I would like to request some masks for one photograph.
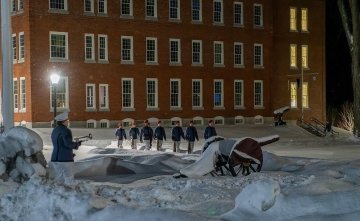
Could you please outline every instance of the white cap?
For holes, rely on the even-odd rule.
[[[55,119],[57,121],[64,121],[68,119],[68,112],[66,109],[64,112],[56,116]]]

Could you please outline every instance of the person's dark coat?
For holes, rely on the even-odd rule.
[[[126,133],[124,129],[122,128],[117,128],[116,133],[115,131],[115,136],[119,137],[118,138],[118,140],[128,139],[126,137]]]
[[[211,126],[210,126],[206,127],[206,128],[204,132],[204,138],[207,139],[213,136],[217,136],[216,130],[215,127]]]
[[[132,139],[138,139],[138,137],[140,134],[140,132],[138,128],[136,127],[132,127],[129,131],[129,137]]]
[[[79,145],[75,142],[73,142],[73,138],[71,130],[64,125],[58,125],[53,131],[51,135],[51,137],[53,145],[53,150],[51,158],[52,163],[53,162],[73,162],[74,160],[73,150],[78,148]]]
[[[175,126],[172,130],[172,140],[175,141],[180,141],[182,137],[184,139],[185,139],[182,127],[178,126]]]
[[[197,130],[194,126],[190,126],[188,127],[187,127],[185,135],[186,140],[190,142],[194,142],[196,138],[197,141],[199,141]]]
[[[166,135],[165,130],[162,126],[158,126],[158,128],[157,126],[154,132],[154,138],[160,140],[165,140],[166,142]]]
[[[144,140],[148,140],[152,141],[153,135],[153,131],[151,127],[149,126],[144,126],[141,130],[140,137],[140,141]]]

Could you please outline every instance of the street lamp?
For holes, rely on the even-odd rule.
[[[57,74],[52,74],[50,77],[53,88],[53,104],[54,120],[54,125],[52,126],[56,127],[56,122],[55,118],[57,114],[57,85],[60,79],[60,76]]]

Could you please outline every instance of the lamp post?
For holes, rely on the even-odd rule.
[[[53,88],[53,106],[54,118],[54,122],[53,127],[56,127],[56,122],[55,118],[57,114],[57,85],[60,79],[60,76],[57,74],[52,74],[50,77]]]

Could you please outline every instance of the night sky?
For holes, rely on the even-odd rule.
[[[336,0],[326,0],[326,5],[326,55],[327,99],[327,106],[338,107],[346,101],[352,101],[353,99],[352,87],[351,78],[351,58],[345,33],[342,24],[341,19],[337,5]]]

